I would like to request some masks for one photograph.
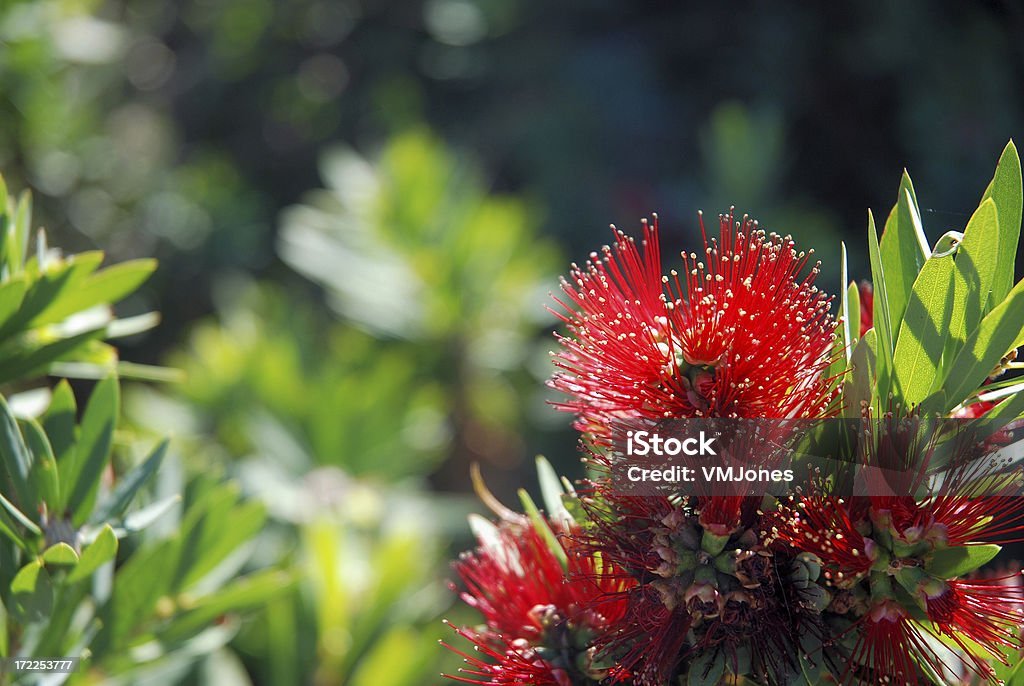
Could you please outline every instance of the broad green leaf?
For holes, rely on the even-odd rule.
[[[904,171],[901,181],[897,203],[887,220],[880,241],[880,256],[882,269],[886,278],[886,293],[892,332],[897,332],[910,298],[912,287],[930,252],[922,227],[915,193],[909,175]]]
[[[51,445],[41,426],[34,420],[28,420],[21,423],[22,430],[27,446],[34,457],[30,477],[38,495],[39,501],[46,504],[49,513],[59,513],[61,503],[58,469]]]
[[[90,519],[90,523],[97,524],[109,521],[121,516],[144,484],[155,474],[163,460],[168,446],[168,440],[165,439],[158,444],[150,454],[136,467],[126,475],[122,477],[108,497],[102,502]]]
[[[953,311],[950,320],[951,343],[956,342],[956,347],[950,350],[951,354],[956,354],[968,334],[976,328],[986,311],[986,307],[992,288],[998,260],[1000,226],[996,204],[990,199],[984,201],[972,216],[964,232],[962,240],[957,249],[955,259]]]
[[[119,409],[119,389],[117,377],[110,376],[99,382],[93,390],[82,417],[79,441],[71,459],[61,464],[61,483],[66,485],[64,490],[69,492],[65,507],[72,511],[72,522],[79,527],[87,521],[92,510],[103,471],[108,463]]]
[[[18,276],[0,285],[0,329],[17,312],[22,303],[26,292],[27,284],[24,276]]]
[[[46,549],[42,554],[41,558],[44,563],[48,565],[65,566],[78,564],[79,559],[78,555],[71,546],[63,542],[59,542]]]
[[[1012,140],[1006,146],[1000,158],[993,178],[983,196],[983,201],[990,198],[994,201],[1000,218],[1000,227],[996,267],[992,283],[991,306],[999,305],[1012,288],[1014,276],[1014,265],[1021,226],[1023,197],[1021,167],[1018,153]]]
[[[72,459],[71,454],[74,449],[76,441],[76,425],[77,407],[73,392],[67,380],[62,379],[53,389],[50,404],[42,419],[42,426],[48,437],[56,459],[60,462]]]
[[[156,268],[156,261],[151,259],[141,259],[120,263],[90,275],[72,290],[68,290],[32,320],[29,326],[38,326],[43,324],[61,321],[70,315],[101,304],[114,304],[133,292],[146,281]]]
[[[71,571],[67,579],[67,583],[76,583],[87,579],[104,564],[115,558],[118,548],[118,541],[111,527],[108,525],[103,527],[94,541],[83,549],[78,565]]]
[[[36,490],[30,479],[32,467],[32,456],[25,444],[17,423],[5,399],[0,395],[0,462],[14,488],[14,496],[24,512],[33,512],[38,502]]]
[[[20,569],[11,583],[11,605],[10,609],[16,618],[23,622],[34,622],[44,620],[50,615],[53,609],[53,588],[48,575],[41,560],[36,559],[29,563]]]
[[[877,385],[877,397],[884,400],[889,391],[889,383],[892,366],[894,339],[894,325],[898,325],[899,320],[891,317],[890,313],[887,280],[881,258],[877,234],[873,216],[869,209],[868,216],[868,240],[873,289],[873,327],[876,332],[876,351],[875,370]]]
[[[993,559],[1001,550],[1000,546],[991,544],[947,547],[937,550],[925,561],[924,570],[930,574],[942,579],[951,579],[963,576],[978,569],[985,564]]]
[[[893,387],[905,405],[917,405],[927,397],[932,389],[948,332],[950,314],[952,310],[954,260],[952,256],[933,256],[927,260],[914,283],[897,340],[893,358]]]
[[[970,396],[992,372],[1020,334],[1021,324],[1024,320],[1024,279],[1012,289],[1007,297],[983,319],[979,326],[967,338],[961,351],[950,364],[949,372],[942,386],[948,403],[958,404]],[[930,402],[929,407],[938,407]],[[944,406],[942,410],[950,409]]]

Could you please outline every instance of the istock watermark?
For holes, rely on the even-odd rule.
[[[594,452],[594,465],[608,472],[615,491],[627,495],[713,496],[788,495],[811,490],[846,497],[925,497],[967,493],[972,497],[1021,497],[1024,493],[1024,422],[948,419],[923,419],[914,416],[882,419],[774,420],[760,419],[674,419],[622,421],[613,426],[611,443]]]

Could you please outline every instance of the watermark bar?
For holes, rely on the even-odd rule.
[[[844,497],[1024,497],[1024,420],[1000,421],[910,418],[805,420],[739,419],[630,419],[612,424],[611,441],[595,450],[593,465],[607,472],[614,492],[620,495],[713,497],[772,495],[778,497],[814,492]]]
[[[43,657],[41,658],[0,658],[0,674],[43,673],[69,673],[78,671],[80,664],[80,658],[74,657]]]

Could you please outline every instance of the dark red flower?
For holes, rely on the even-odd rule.
[[[602,482],[595,497],[583,500],[593,524],[583,535],[583,545],[621,570],[633,583],[616,594],[627,602],[625,611],[595,643],[600,655],[615,657],[621,674],[628,674],[632,683],[644,686],[663,686],[682,674],[701,656],[720,654],[733,669],[773,683],[794,666],[800,639],[815,632],[824,594],[816,587],[818,565],[813,574],[794,558],[795,550],[766,543],[756,530],[763,516],[752,499],[712,498],[691,500],[657,496],[620,496]]]
[[[927,615],[938,632],[950,638],[971,658],[971,668],[981,676],[988,677],[988,665],[981,658],[974,655],[975,646],[980,646],[994,658],[1005,664],[1006,659],[1001,648],[1020,649],[1020,628],[1024,618],[1024,586],[1021,582],[1021,577],[1018,573],[993,579],[964,581],[956,580],[936,584],[925,590]]]
[[[830,360],[835,323],[829,313],[830,300],[813,285],[818,266],[801,276],[810,254],[796,251],[792,239],[762,232],[747,216],[737,222],[731,213],[720,218],[719,236],[708,238],[701,218],[704,247],[701,253],[683,254],[682,271],[662,276],[657,226],[645,222],[642,247],[617,230],[615,244],[592,256],[583,269],[573,264],[570,280],[562,282],[567,301],[558,300],[571,335],[559,338],[563,348],[555,360],[561,371],[552,378],[552,386],[573,398],[559,406],[578,415],[577,427],[601,436],[612,419],[630,417],[817,417],[831,413],[835,382],[824,375]]]
[[[459,597],[482,614],[486,625],[478,630],[463,628],[457,632],[477,645],[477,650],[492,660],[464,655],[470,667],[461,671],[468,676],[452,678],[480,683],[509,684],[557,684],[563,686],[601,678],[608,670],[594,661],[590,644],[596,632],[621,616],[626,607],[613,596],[629,583],[597,558],[579,553],[569,537],[561,537],[564,561],[529,520],[521,523],[503,522],[493,529],[493,536],[481,538],[479,548],[463,555],[454,567],[466,587]]]

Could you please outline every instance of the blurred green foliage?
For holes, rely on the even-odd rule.
[[[216,624],[151,667],[151,681],[202,683],[339,683],[369,679],[385,661],[396,684],[424,680],[437,669],[420,660],[421,622],[439,606],[411,601],[437,592],[438,561],[464,504],[424,496],[425,487],[466,488],[468,462],[479,459],[506,477],[493,485],[501,497],[527,478],[523,457],[537,451],[573,458],[572,438],[552,436],[554,418],[536,384],[549,370],[536,336],[551,325],[541,305],[563,267],[559,247],[576,259],[606,239],[609,219],[630,228],[638,217],[659,210],[668,243],[688,243],[697,207],[712,215],[732,204],[826,256],[838,256],[839,237],[862,234],[863,209],[888,198],[894,170],[913,161],[923,212],[962,230],[993,151],[1022,125],[1021,52],[1011,36],[1024,17],[1013,5],[905,2],[893,7],[868,0],[842,5],[547,3],[537,0],[290,0],[8,0],[0,7],[0,165],[16,185],[35,188],[37,211],[56,243],[76,253],[97,246],[116,259],[157,256],[163,268],[118,306],[122,315],[161,310],[163,326],[119,341],[128,359],[180,368],[188,381],[172,389],[126,388],[132,436],[175,431],[187,507],[203,508],[196,472],[224,469],[269,512],[239,572],[283,565],[298,571],[295,589],[271,602],[257,624]],[[17,357],[19,374],[47,370],[94,379],[109,374],[171,378],[157,369],[120,362],[103,339],[141,332],[154,318],[112,319],[108,302],[63,304],[42,317],[26,294],[0,351]],[[65,259],[44,251],[58,281],[110,279],[89,252]],[[24,275],[0,275],[0,311],[20,287],[43,289],[53,278],[32,272],[33,246],[22,240],[8,256],[28,249]],[[159,542],[189,521],[176,509],[139,536],[171,556],[173,544]],[[385,511],[404,500],[423,502],[424,512],[403,515],[402,536],[390,531]],[[387,590],[367,587],[370,564],[386,572],[416,568]],[[12,397],[15,412],[46,407],[46,392]],[[144,456],[126,444],[114,450],[119,475]],[[146,269],[141,262],[121,273],[127,293]],[[192,590],[169,582],[160,609]],[[867,256],[852,254],[851,275],[868,274]],[[368,510],[332,511],[356,493]],[[152,485],[165,496],[174,491],[173,470]],[[140,608],[140,637],[157,632]],[[321,485],[338,483],[338,494],[323,501]],[[838,268],[821,280],[836,291]]]
[[[195,646],[230,640],[237,629],[236,613],[288,589],[291,574],[273,568],[237,576],[248,556],[237,553],[263,525],[263,509],[258,503],[238,503],[238,488],[211,478],[193,480],[184,498],[173,493],[157,499],[149,488],[169,451],[166,439],[153,447],[118,429],[121,409],[117,351],[102,340],[118,330],[139,330],[139,324],[116,319],[111,308],[148,278],[155,265],[150,261],[125,262],[96,272],[104,254],[98,252],[64,256],[48,247],[40,231],[32,254],[28,196],[15,203],[0,191],[0,301],[2,309],[0,368],[5,389],[30,388],[7,401],[0,395],[0,657],[43,658],[58,656],[83,659],[79,672],[48,677],[48,683],[129,683],[150,666],[195,660]],[[89,375],[107,374],[97,383],[80,413],[72,386],[64,379],[51,390],[39,376],[69,369]],[[37,674],[0,674],[1,683],[37,683]],[[171,527],[161,535],[150,528],[159,521]]]
[[[422,683],[447,657],[436,652],[436,621],[450,599],[440,581],[446,544],[461,530],[469,506],[464,500],[424,495],[422,478],[436,469],[439,460],[521,458],[522,445],[509,438],[524,421],[522,408],[539,383],[524,367],[538,352],[537,335],[546,316],[537,293],[552,280],[556,250],[533,234],[527,203],[515,197],[489,194],[467,158],[452,153],[422,130],[396,137],[370,162],[347,150],[326,155],[323,172],[329,186],[282,216],[281,248],[288,262],[323,286],[335,313],[300,307],[277,286],[240,279],[222,282],[217,298],[220,316],[195,327],[185,347],[169,358],[187,382],[164,389],[135,388],[128,407],[139,426],[175,428],[190,464],[224,463],[247,491],[265,504],[272,521],[260,534],[262,558],[282,561],[299,572],[298,590],[267,605],[263,621],[252,624],[232,645],[256,679],[276,684],[305,683]]]

